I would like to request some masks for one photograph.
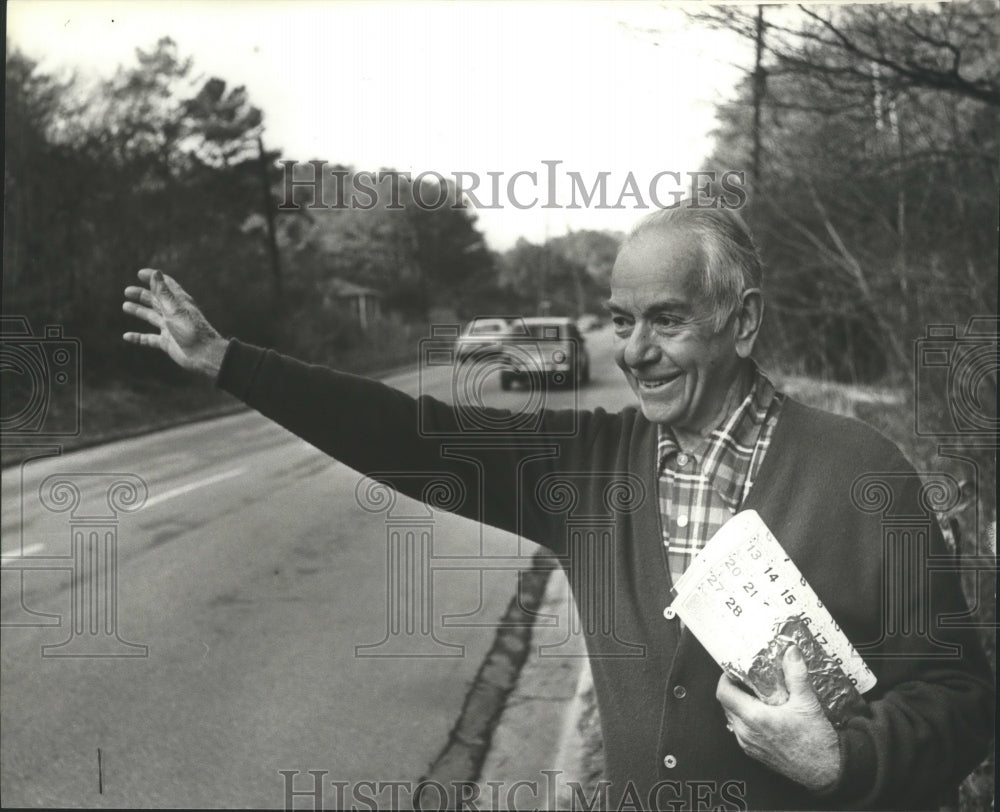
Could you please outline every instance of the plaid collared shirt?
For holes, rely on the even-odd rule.
[[[739,508],[751,488],[769,444],[780,413],[783,397],[764,374],[756,367],[751,390],[741,404],[725,422],[711,432],[707,445],[700,450],[700,456],[681,450],[671,428],[661,425],[658,429],[657,470],[664,545],[672,582],[676,583],[689,564],[709,539]]]

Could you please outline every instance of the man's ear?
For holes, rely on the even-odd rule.
[[[735,326],[735,345],[737,353],[741,358],[748,358],[751,353],[761,326],[764,309],[764,303],[761,289],[751,288],[743,292],[742,303],[738,311]]]

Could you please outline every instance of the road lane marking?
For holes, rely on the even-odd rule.
[[[24,546],[19,552],[6,553],[2,557],[5,559],[11,559],[30,556],[44,549],[44,544],[40,543],[35,543]]]
[[[149,507],[155,505],[198,489],[205,486],[213,484],[244,474],[247,469],[241,468],[229,470],[206,478],[189,483],[150,497],[146,500],[145,507]]]
[[[151,497],[146,500],[145,507],[155,505],[205,486],[217,483],[243,474],[247,470],[243,467],[227,471],[177,487]],[[5,560],[11,560],[34,555],[44,550],[45,545],[41,543],[33,543],[24,546],[19,552],[3,553],[1,557]]]

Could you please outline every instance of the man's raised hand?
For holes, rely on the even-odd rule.
[[[126,287],[123,311],[141,319],[158,329],[159,333],[125,332],[123,339],[137,345],[159,348],[181,367],[214,377],[218,374],[228,343],[212,326],[197,307],[192,299],[175,280],[157,270],[143,269],[138,272],[138,278],[143,285]]]

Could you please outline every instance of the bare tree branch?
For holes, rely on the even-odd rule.
[[[873,62],[907,79],[918,86],[941,89],[962,94],[994,106],[1000,106],[1000,90],[995,83],[985,79],[970,80],[960,75],[958,68],[960,57],[957,47],[950,43],[946,46],[956,55],[952,68],[946,71],[908,59],[894,59],[887,56],[881,49],[877,51],[864,48],[830,20],[800,5],[799,9],[807,16],[828,31],[844,51],[864,61]],[[873,30],[878,36],[882,30],[876,26]],[[864,71],[855,69],[858,75],[865,75]],[[782,58],[789,56],[783,53]]]

